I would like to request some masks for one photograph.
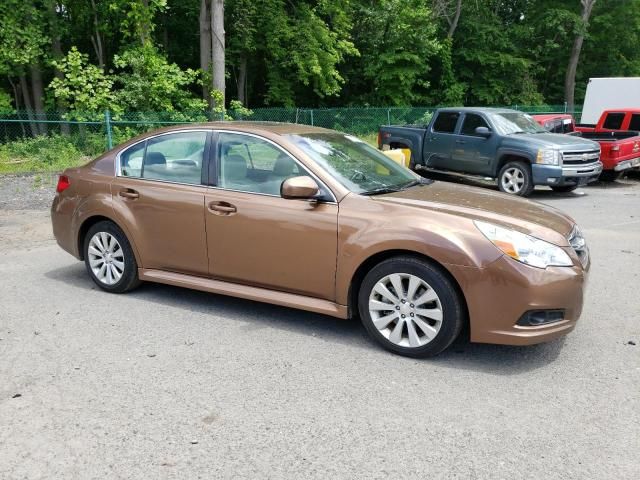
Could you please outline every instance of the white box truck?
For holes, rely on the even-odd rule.
[[[581,117],[580,124],[596,124],[604,110],[620,108],[640,108],[640,77],[615,77],[613,78],[591,78],[588,83]]]

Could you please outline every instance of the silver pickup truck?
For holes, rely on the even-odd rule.
[[[531,116],[515,110],[491,108],[476,108],[463,107],[438,109],[428,126],[382,126],[379,133],[379,148],[408,148],[411,152],[410,169],[460,174],[496,180],[501,191],[520,196],[528,196],[536,185],[548,185],[555,191],[568,192],[580,186],[596,180],[602,171],[599,143],[568,135],[548,133]]]

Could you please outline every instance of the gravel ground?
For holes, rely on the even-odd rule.
[[[593,186],[563,196],[540,190],[533,199],[564,209],[581,223],[591,247],[593,264],[583,316],[576,330],[564,339],[538,346],[518,348],[460,342],[436,359],[419,361],[390,355],[369,341],[359,323],[167,286],[147,284],[127,295],[110,295],[95,289],[80,263],[59,249],[51,236],[48,211],[52,188],[33,188],[33,177],[0,178],[0,479],[77,478],[269,478],[280,479],[461,478],[602,479],[640,477],[640,339],[638,287],[640,279],[640,180]]]

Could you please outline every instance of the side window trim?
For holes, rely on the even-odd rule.
[[[212,152],[211,157],[214,167],[209,169],[210,175],[208,187],[229,191],[236,191],[241,193],[274,197],[281,198],[280,196],[267,193],[255,192],[240,190],[235,190],[223,187],[217,185],[218,166],[220,161],[219,154],[220,149],[219,144],[220,134],[224,133],[247,136],[253,137],[270,144],[291,158],[296,164],[300,170],[305,172],[317,182],[321,189],[327,192],[331,198],[330,200],[325,200],[324,203],[338,203],[334,193],[319,177],[300,162],[296,157],[283,147],[269,139],[259,135],[251,133],[232,130],[214,130],[215,142],[212,141]],[[212,181],[211,175],[214,175]]]
[[[115,175],[117,177],[129,178],[139,180],[166,183],[180,185],[198,186],[207,187],[207,169],[206,167],[209,163],[209,156],[211,145],[212,130],[205,128],[197,128],[195,129],[188,129],[165,132],[146,138],[134,143],[119,151],[116,156]],[[183,133],[190,133],[193,132],[207,132],[203,154],[203,161],[201,167],[201,184],[195,184],[148,178],[143,178],[144,170],[144,160],[146,156],[149,141],[168,135]],[[131,149],[145,142],[142,160],[141,170],[139,176],[128,176],[122,175],[122,168],[121,159],[122,155]]]
[[[487,118],[485,118],[482,114],[474,112],[465,112],[462,116],[462,120],[457,127],[459,127],[456,130],[457,134],[462,136],[478,138],[480,136],[476,135],[467,133],[463,133],[462,129],[467,118],[468,117],[473,115],[479,117],[486,125],[489,130],[492,131],[492,129],[489,123]]]
[[[438,113],[431,126],[431,133],[434,133],[446,135],[456,135],[459,130],[460,130],[461,126],[461,119],[463,116],[460,111],[447,111]],[[453,132],[447,132],[435,130],[435,126],[436,122],[440,115],[449,113],[453,113],[458,115],[456,121]]]

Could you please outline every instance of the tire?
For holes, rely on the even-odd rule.
[[[551,187],[554,192],[562,193],[566,193],[571,192],[577,189],[579,185],[566,185],[564,186],[553,186]]]
[[[113,293],[123,293],[136,288],[139,284],[137,263],[130,244],[125,234],[115,223],[108,221],[101,221],[90,227],[84,239],[84,255],[86,268],[93,281],[103,290]]]
[[[429,262],[409,256],[402,256],[385,260],[370,270],[364,278],[358,293],[358,310],[362,323],[371,337],[387,350],[405,356],[419,358],[434,356],[445,350],[458,336],[465,321],[466,309],[453,283],[435,266]],[[401,297],[396,296],[393,284],[399,285],[402,291]],[[386,286],[386,290],[380,286]]]
[[[520,161],[513,161],[505,164],[501,169],[498,176],[498,186],[501,191],[508,194],[526,197],[530,195],[534,188],[533,180],[531,170],[531,166],[524,162]]]
[[[603,170],[600,175],[599,178],[600,181],[609,182],[613,182],[617,180],[622,176],[623,172],[619,172],[612,170]]]

